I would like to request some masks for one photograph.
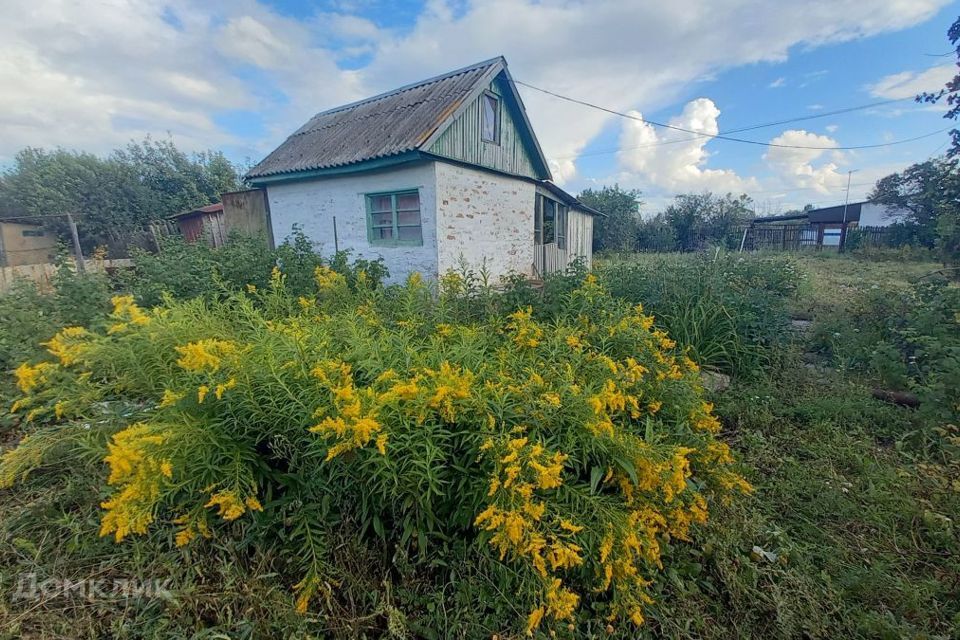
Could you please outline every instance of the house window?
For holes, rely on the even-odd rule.
[[[45,235],[43,230],[22,230],[22,237],[42,237]]]
[[[500,140],[500,102],[498,97],[494,93],[486,92],[481,97],[481,117],[482,141],[499,144]]]
[[[567,249],[567,231],[568,207],[541,195],[537,195],[534,220],[534,239],[536,245],[542,245],[556,243],[559,249]]]
[[[366,195],[368,228],[368,239],[371,244],[384,246],[423,245],[419,192],[415,190],[398,192],[371,194]]]
[[[543,244],[549,244],[556,242],[556,203],[550,199],[544,198],[542,211],[543,213]]]
[[[564,205],[557,205],[556,210],[556,241],[559,249],[565,250],[567,247],[567,218],[568,208]]]

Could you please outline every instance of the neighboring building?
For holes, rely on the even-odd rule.
[[[55,235],[40,224],[9,221],[0,221],[0,267],[10,267],[46,263],[52,262],[56,254],[57,239]]]
[[[800,246],[823,247],[839,247],[845,238],[847,230],[855,228],[876,228],[885,227],[903,220],[907,212],[871,202],[856,202],[817,209],[812,209],[794,214],[756,218],[752,221],[752,225],[762,227],[773,225],[794,225],[801,228],[787,231],[784,235],[784,248],[797,248],[788,246],[795,235]]]
[[[252,185],[265,188],[274,238],[283,239],[297,226],[326,251],[351,250],[354,257],[372,259],[382,256],[394,280],[416,271],[433,278],[463,264],[474,269],[485,267],[494,280],[512,271],[535,276],[562,269],[579,257],[589,265],[592,257],[593,216],[599,214],[551,182],[550,172],[504,59],[499,57],[316,115],[245,176]]]
[[[176,224],[184,240],[189,243],[194,243],[200,240],[204,240],[214,247],[222,246],[225,242],[226,234],[224,219],[224,207],[222,203],[217,203],[183,212],[170,217]]]
[[[273,240],[269,210],[264,191],[259,188],[221,194],[222,202],[209,205],[177,214],[171,217],[185,241],[191,243],[203,240],[213,247],[223,246],[231,234],[238,234],[251,237],[261,237],[272,246]]]

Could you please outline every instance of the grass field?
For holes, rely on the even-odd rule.
[[[936,278],[937,263],[830,255],[774,256],[677,256],[643,255],[603,260],[596,273],[615,295],[644,306],[698,360],[732,377],[730,387],[711,396],[723,426],[720,437],[732,446],[754,494],[711,509],[710,521],[695,531],[692,545],[666,539],[664,571],[651,587],[654,601],[640,630],[581,622],[549,628],[558,637],[785,638],[960,638],[960,433],[956,427],[960,405],[953,384],[960,370],[960,310],[956,286],[947,284],[901,299]],[[168,530],[116,544],[96,535],[103,498],[103,431],[81,429],[73,447],[50,460],[26,482],[0,492],[0,638],[145,637],[210,638],[311,637],[521,637],[524,630],[509,621],[515,612],[476,606],[505,596],[484,565],[471,564],[406,572],[401,557],[391,579],[367,574],[378,561],[347,539],[337,549],[365,589],[330,594],[326,605],[304,616],[297,613],[272,555],[242,537],[218,539],[201,548],[175,549]],[[15,599],[12,595],[24,574],[75,579],[92,576],[165,576],[171,580],[170,599]],[[920,399],[920,409],[878,401],[870,393],[877,387],[912,393]],[[1,438],[8,446],[18,440],[25,426],[7,416]],[[113,403],[101,419],[121,423],[132,408]]]

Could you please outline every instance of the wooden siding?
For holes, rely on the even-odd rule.
[[[534,258],[535,276],[541,276],[551,273],[563,271],[579,257],[583,258],[587,269],[592,267],[593,216],[570,208],[567,215],[567,244],[566,249],[560,249],[555,241],[544,245],[535,245]]]
[[[426,151],[436,155],[516,175],[538,178],[530,154],[520,134],[517,121],[509,105],[511,101],[503,96],[507,92],[501,86],[502,76],[497,76],[488,87],[489,91],[497,95],[499,99],[500,115],[500,143],[482,142],[481,131],[481,116],[482,94],[470,104],[464,112],[460,114]]]

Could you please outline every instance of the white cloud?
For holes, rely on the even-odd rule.
[[[0,0],[0,87],[0,163],[25,144],[105,150],[146,133],[172,132],[174,139],[192,148],[231,144],[257,156],[269,150],[316,111],[502,53],[516,76],[533,84],[623,110],[641,107],[647,112],[670,104],[688,84],[738,65],[785,60],[791,47],[837,42],[909,27],[933,16],[947,0],[813,0],[803,3],[772,3],[761,0],[719,0],[712,2],[639,3],[634,0],[450,0],[429,0],[410,29],[387,29],[353,13],[350,3],[332,3],[338,8],[298,22],[255,0],[168,1],[108,0],[92,3],[77,0]],[[528,111],[548,156],[567,159],[553,163],[559,180],[574,178],[576,171],[575,157],[610,121],[610,116],[521,88]],[[236,108],[261,112],[267,132],[263,138],[238,140],[217,124],[216,115]],[[369,65],[345,71],[337,61],[356,56],[370,57]],[[710,175],[704,157],[687,163]]]
[[[668,121],[671,126],[706,135],[699,136],[674,129],[657,129],[647,122],[635,119],[624,122],[620,143],[619,162],[626,175],[622,177],[625,183],[654,187],[670,192],[701,191],[742,192],[757,188],[757,180],[741,178],[732,170],[706,168],[709,154],[705,148],[711,137],[719,132],[718,119],[720,111],[710,99],[700,98],[687,103],[681,114]],[[633,111],[629,113],[635,118],[643,118],[639,112]]]
[[[899,99],[913,97],[924,92],[934,92],[942,89],[957,74],[957,68],[955,64],[945,64],[917,72],[909,71],[888,75],[866,87],[872,96],[887,99]]]
[[[786,78],[782,77],[775,78],[775,80],[768,84],[768,88],[778,88],[782,87],[786,85]]]
[[[774,145],[785,145],[792,148],[775,146],[769,147],[763,157],[773,172],[774,171],[784,184],[794,188],[810,189],[821,194],[828,194],[844,181],[845,177],[837,171],[839,162],[844,158],[839,152],[830,152],[831,161],[822,161],[823,156],[828,154],[828,149],[839,145],[834,139],[802,130],[788,130],[769,141]]]
[[[825,126],[825,130],[829,133],[834,133],[839,130],[839,125],[834,124],[830,124],[830,125]]]

